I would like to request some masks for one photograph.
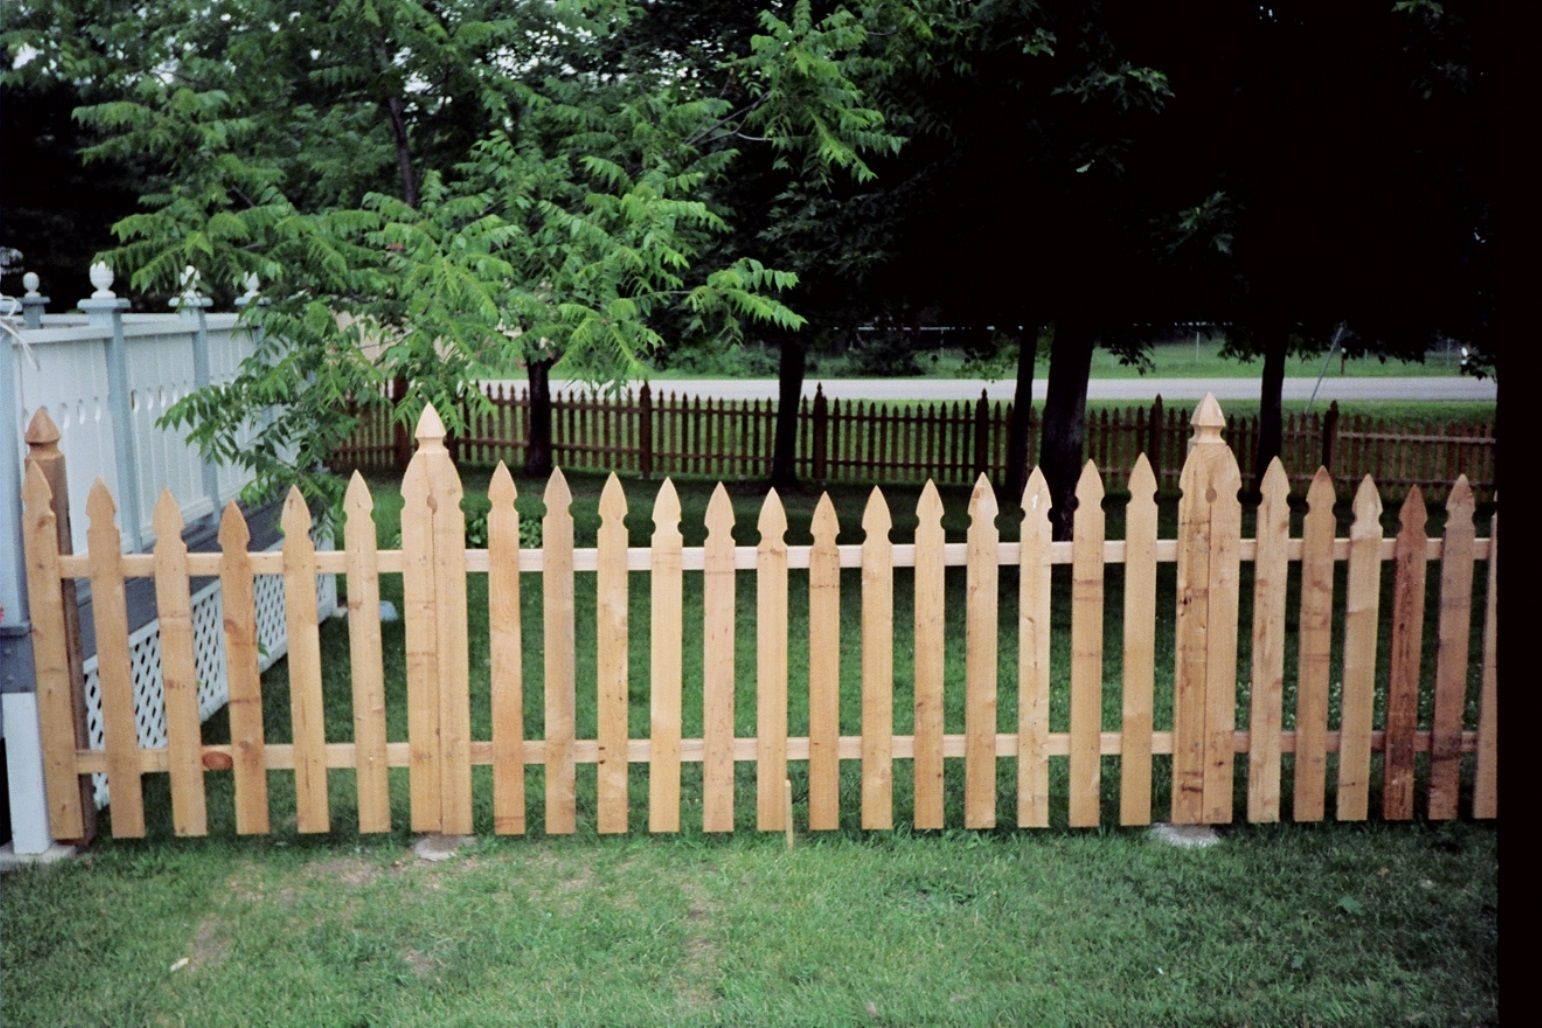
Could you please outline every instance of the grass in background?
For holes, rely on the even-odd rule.
[[[1214,850],[1174,852],[1117,823],[1118,758],[1103,760],[1103,830],[1065,829],[1065,758],[1052,759],[1053,828],[1039,831],[862,833],[857,830],[858,764],[843,761],[843,831],[805,839],[793,853],[753,830],[754,764],[737,767],[738,835],[701,834],[700,765],[685,765],[681,836],[645,837],[647,767],[631,769],[631,838],[594,836],[595,767],[578,768],[579,836],[543,839],[541,769],[527,769],[531,839],[491,839],[490,770],[474,769],[477,844],[446,865],[421,865],[408,852],[406,770],[392,771],[395,833],[357,837],[352,773],[331,772],[332,834],[295,836],[292,773],[270,774],[275,835],[235,840],[229,774],[208,775],[211,840],[172,839],[166,776],[146,776],[149,841],[100,843],[83,863],[7,875],[0,912],[0,994],[7,1023],[288,1020],[292,1023],[493,1021],[670,1023],[995,1021],[1477,1023],[1496,1016],[1497,832],[1474,824],[1236,826]],[[322,625],[327,739],[353,738],[346,624]],[[578,735],[595,731],[594,575],[577,574]],[[738,575],[736,731],[754,735],[754,574]],[[842,732],[859,728],[859,572],[842,574]],[[526,733],[541,733],[541,600],[538,575],[522,576]],[[490,735],[485,575],[469,578],[473,735]],[[911,731],[912,576],[900,568],[895,578],[895,728]],[[963,569],[948,572],[946,731],[963,731]],[[806,734],[806,574],[793,571],[790,586],[790,733]],[[631,579],[631,734],[648,733],[647,578]],[[685,733],[701,733],[701,575],[686,574]],[[1052,730],[1067,728],[1069,568],[1055,569]],[[1015,725],[1016,576],[1002,568],[999,728]],[[1121,571],[1109,568],[1106,600],[1104,729],[1118,728]],[[1161,566],[1156,726],[1171,726],[1173,570]],[[403,624],[383,625],[390,738],[406,738]],[[291,739],[285,660],[263,676],[268,740]],[[578,546],[594,545],[601,476],[571,475]],[[708,483],[680,482],[685,545],[701,545]],[[631,544],[647,545],[654,485],[629,483]],[[843,543],[859,541],[864,488],[835,487]],[[916,488],[887,488],[897,543],[913,539]],[[760,495],[747,486],[733,489],[738,545],[753,545]],[[381,541],[393,538],[401,504],[396,481],[373,482]],[[789,544],[806,544],[816,492],[788,493]],[[1293,724],[1296,584],[1289,600],[1285,725]],[[947,761],[947,821],[962,824],[962,761]],[[967,493],[944,489],[948,538],[963,538]],[[999,762],[999,823],[1013,823],[1015,767]],[[895,762],[896,823],[911,811],[910,763]],[[1154,815],[1168,811],[1169,760],[1155,759]],[[541,483],[520,480],[522,517],[539,517]],[[1438,604],[1427,602],[1424,669],[1432,674]],[[1481,616],[1476,612],[1468,726],[1474,725]],[[467,473],[468,508],[485,506],[485,475]],[[1110,538],[1123,536],[1123,496],[1107,501]],[[807,793],[803,763],[791,768],[800,822]],[[229,739],[223,712],[204,726],[207,741]],[[400,577],[383,576],[382,595],[400,605]],[[1239,638],[1239,680],[1248,680],[1248,633]],[[1385,583],[1381,651],[1385,661],[1391,582]],[[1250,569],[1244,564],[1242,618],[1250,618]],[[1175,507],[1162,506],[1162,535],[1174,532]],[[1017,538],[1017,518],[1002,517],[1003,538]],[[1285,760],[1284,813],[1289,818],[1290,760]],[[1246,724],[1247,689],[1239,690],[1239,724]],[[1481,599],[1486,569],[1478,565],[1474,592]]]
[[[951,378],[976,378],[980,371],[968,363],[963,349],[942,345],[917,351],[873,345],[833,353],[810,352],[807,365],[809,377],[844,378],[881,378],[912,375]],[[1424,361],[1382,360],[1376,357],[1342,360],[1337,354],[1325,362],[1323,355],[1287,358],[1287,377],[1324,378],[1403,376],[1460,376],[1460,354],[1454,350],[1431,352]],[[1162,378],[1256,378],[1262,375],[1263,359],[1241,360],[1221,356],[1222,338],[1202,338],[1197,347],[1193,341],[1155,343],[1151,348],[1152,367],[1145,376]],[[727,353],[688,354],[650,369],[649,376],[655,380],[704,378],[777,377],[777,353],[776,348],[747,343]],[[1136,378],[1143,374],[1136,367],[1121,363],[1117,355],[1100,348],[1094,351],[1091,369],[1092,378]],[[1038,377],[1048,373],[1049,348],[1041,345],[1036,366]],[[552,374],[561,378],[565,373],[560,362]],[[1014,371],[1007,367],[1001,374],[1010,376]]]

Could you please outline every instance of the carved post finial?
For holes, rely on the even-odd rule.
[[[420,417],[414,433],[419,445],[420,450],[444,449],[444,442],[447,430],[432,403],[426,405]]]
[[[90,282],[96,288],[91,297],[91,299],[113,299],[117,295],[111,290],[114,280],[114,274],[110,266],[103,262],[96,262],[91,265],[89,271]]]
[[[1222,442],[1221,434],[1226,424],[1226,419],[1213,393],[1207,393],[1196,409],[1191,421],[1194,431],[1193,440],[1195,444]]]
[[[25,433],[25,440],[34,457],[57,454],[60,432],[44,407],[39,407],[30,420]]]
[[[23,276],[23,283],[25,291],[24,297],[29,298],[36,298],[40,296],[39,292],[40,280],[39,276],[34,272],[28,271]]]

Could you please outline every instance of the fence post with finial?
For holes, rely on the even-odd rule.
[[[106,348],[109,410],[112,422],[113,455],[116,466],[117,498],[120,505],[120,525],[124,542],[130,551],[137,552],[142,549],[142,512],[140,506],[139,467],[128,382],[126,345],[121,314],[130,306],[126,299],[118,298],[112,290],[115,275],[107,264],[99,262],[90,266],[90,280],[95,289],[89,298],[79,301],[77,307],[86,313],[91,324],[108,329]]]
[[[1212,394],[1207,394],[1195,411],[1190,451],[1181,472],[1177,559],[1177,607],[1172,820],[1176,823],[1222,823],[1231,821],[1241,532],[1240,473],[1234,452],[1221,438],[1226,419]]]
[[[79,611],[75,581],[58,577],[57,557],[73,553],[65,459],[58,446],[60,433],[44,408],[37,409],[26,431],[27,573],[32,619],[36,698],[51,834],[58,839],[87,844],[95,837],[95,808],[90,779],[75,772],[75,750],[89,747],[80,636]]]
[[[211,298],[201,293],[201,279],[196,269],[189,264],[182,273],[182,292],[170,301],[170,306],[193,325],[192,348],[192,360],[195,390],[202,391],[208,388],[212,383],[207,326],[207,310],[212,304]],[[199,459],[202,485],[210,504],[209,520],[218,520],[221,507],[217,467],[201,453]]]
[[[653,444],[653,398],[650,384],[645,381],[639,390],[639,455],[641,476],[646,480],[652,478],[654,461]]]
[[[40,281],[39,276],[34,272],[28,272],[23,275],[23,284],[25,291],[20,301],[22,309],[24,329],[38,329],[42,327],[42,317],[51,298],[42,295],[38,292]]]
[[[974,476],[988,475],[990,470],[988,457],[989,453],[989,412],[987,391],[983,389],[976,405],[974,423]]]
[[[828,403],[820,384],[816,384],[816,391],[813,402],[812,463],[812,476],[815,482],[823,485],[827,476],[828,448]]]
[[[1321,465],[1333,472],[1333,462],[1340,411],[1336,400],[1331,403],[1323,421]]]

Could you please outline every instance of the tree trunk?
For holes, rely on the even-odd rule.
[[[1020,499],[1027,482],[1029,457],[1028,446],[1029,424],[1033,404],[1032,390],[1038,341],[1038,325],[1029,319],[1019,330],[1016,384],[1011,418],[1009,424],[1006,456],[1007,473],[1004,487],[1006,502],[1016,504]]]
[[[1271,321],[1261,327],[1259,342],[1264,358],[1260,397],[1257,450],[1255,457],[1255,478],[1253,486],[1255,492],[1261,491],[1263,479],[1270,462],[1282,453],[1282,395],[1288,344],[1288,330],[1283,322]]]
[[[529,399],[529,437],[527,441],[524,474],[540,478],[548,477],[553,469],[552,446],[552,405],[549,374],[556,359],[530,359],[527,363],[530,386]]]
[[[1054,540],[1069,540],[1074,522],[1075,489],[1080,474],[1084,437],[1086,396],[1096,332],[1088,324],[1059,320],[1051,346],[1046,403],[1041,429],[1040,466],[1046,478],[1051,496],[1051,517]]]
[[[387,98],[385,104],[391,121],[397,157],[398,171],[402,187],[404,201],[413,208],[418,207],[419,195],[415,178],[406,126],[404,105],[399,97],[394,96]]]
[[[798,415],[806,367],[806,343],[798,332],[788,332],[781,335],[778,375],[779,390],[770,485],[777,488],[786,488],[796,484],[796,448]]]

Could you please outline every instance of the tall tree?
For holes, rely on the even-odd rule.
[[[1444,335],[1476,342],[1486,337],[1491,225],[1488,210],[1495,146],[1486,115],[1492,72],[1473,56],[1476,37],[1492,30],[1490,5],[1450,7],[1428,2],[1363,5],[1287,0],[1260,7],[1219,3],[1185,5],[1175,27],[1166,16],[1148,15],[1165,61],[1177,70],[1162,144],[1181,170],[1167,176],[1174,199],[1191,190],[1179,220],[1175,257],[1211,290],[1211,317],[1230,322],[1229,350],[1243,357],[1262,356],[1258,474],[1280,450],[1282,384],[1289,352],[1321,352],[1338,335],[1348,355],[1417,360]]]
[[[404,376],[412,386],[395,414],[405,421],[433,400],[456,430],[464,407],[486,401],[467,385],[479,365],[527,362],[540,380],[557,358],[597,384],[622,382],[661,340],[657,325],[670,313],[695,333],[735,336],[751,321],[791,331],[804,321],[776,297],[798,280],[744,253],[708,249],[728,228],[712,191],[734,160],[741,135],[767,141],[796,174],[818,176],[861,164],[857,152],[881,138],[880,117],[841,74],[842,23],[813,19],[803,2],[788,23],[765,14],[766,35],[700,69],[674,52],[629,53],[624,75],[616,73],[607,44],[637,13],[621,2],[529,5],[506,17],[497,4],[468,2],[428,8],[407,0],[337,4],[165,5],[149,22],[104,2],[69,11],[79,32],[61,39],[44,32],[55,7],[27,8],[6,39],[41,51],[32,74],[84,76],[103,99],[80,113],[99,134],[90,156],[151,156],[160,163],[143,211],[117,224],[123,243],[111,256],[140,289],[167,287],[188,263],[216,283],[257,271],[271,302],[248,309],[265,330],[263,350],[230,383],[187,398],[171,412],[211,454],[252,469],[255,491],[292,481],[330,500],[338,487],[316,468],[352,425],[341,398],[378,395],[380,382]],[[237,446],[238,431],[258,408],[279,412],[255,446]],[[727,83],[754,99],[739,107],[712,88]],[[544,470],[540,445],[531,470]]]

